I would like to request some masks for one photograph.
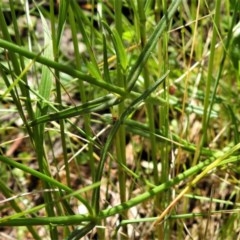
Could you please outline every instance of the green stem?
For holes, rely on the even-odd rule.
[[[17,53],[30,59],[34,59],[37,62],[64,73],[68,74],[73,77],[75,77],[94,85],[120,95],[121,96],[125,96],[127,92],[123,89],[114,85],[107,83],[101,79],[97,79],[93,77],[86,74],[84,74],[78,70],[74,69],[72,66],[56,62],[45,57],[39,56],[40,55],[29,51],[25,48],[12,43],[11,42],[0,39],[0,47],[7,49],[11,52]]]
[[[157,149],[156,138],[154,134],[155,132],[155,127],[154,118],[155,120],[153,104],[152,103],[147,101],[145,104],[146,106],[147,117],[149,126],[150,134],[151,154],[151,159],[153,163],[154,167],[153,172],[154,180],[154,184],[159,184],[159,180],[157,164]],[[140,32],[141,44],[142,48],[144,48],[146,44],[146,25],[145,27],[146,22],[146,18],[144,10],[144,1],[142,0],[138,0],[139,19],[140,21]],[[147,64],[143,67],[144,85],[145,89],[149,88],[150,84],[149,72]]]
[[[125,202],[126,200],[126,175],[124,170],[121,166],[126,166],[126,150],[125,152],[126,146],[126,137],[125,126],[121,125],[118,130],[116,134],[115,141],[116,139],[116,157],[120,164],[118,164],[118,175],[119,179],[120,197],[121,203]],[[120,39],[122,42],[122,1],[116,0],[114,2],[115,15],[115,19],[116,29]],[[117,78],[118,80],[117,85],[122,88],[126,89],[125,82],[125,69],[122,69],[121,60],[118,55],[117,62]],[[123,113],[125,108],[125,104],[123,100],[118,106],[118,112],[116,117],[118,118]],[[127,229],[125,226],[122,231],[123,231],[123,239],[128,235],[127,233]],[[124,211],[121,215],[123,219],[127,219],[127,211]]]
[[[89,141],[88,149],[89,163],[89,167],[90,165],[92,179],[94,179],[95,173],[95,165],[93,155],[93,144],[91,139],[92,135],[90,119],[90,114],[86,114],[83,116],[84,122],[84,129],[86,133],[86,135]],[[78,44],[77,33],[76,23],[74,18],[74,14],[71,7],[69,9],[69,18],[70,24],[72,31],[72,36],[74,48],[74,53],[76,64],[77,69],[80,69],[81,67],[81,57],[80,57]],[[79,89],[81,97],[81,100],[84,105],[86,103],[89,102],[89,101],[86,96],[84,84],[82,80],[80,78],[78,82],[79,86]]]
[[[207,143],[207,137],[208,121],[210,114],[209,104],[210,94],[210,90],[212,83],[214,70],[215,56],[215,51],[216,41],[219,30],[221,4],[221,0],[217,0],[216,2],[215,13],[213,21],[213,33],[211,41],[210,54],[208,68],[207,80],[206,85],[204,102],[204,106],[203,123],[203,127],[202,125],[203,131],[202,143],[203,145],[206,141]]]

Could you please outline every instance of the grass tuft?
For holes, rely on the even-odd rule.
[[[167,239],[237,239],[239,220],[239,118],[240,47],[239,0],[225,1],[142,1],[65,1],[17,2],[3,0],[0,5],[0,157],[1,228],[0,239],[8,236],[14,239]]]

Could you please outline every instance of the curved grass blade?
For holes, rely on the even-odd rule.
[[[74,107],[59,111],[60,112],[53,113],[39,117],[28,124],[32,126],[50,121],[54,121],[58,120],[72,117],[93,112],[94,111],[98,111],[103,110],[117,104],[121,102],[123,100],[120,98],[114,97],[113,94],[109,94],[105,96],[91,101],[90,101],[79,106]]]

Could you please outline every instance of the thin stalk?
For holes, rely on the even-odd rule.
[[[40,124],[40,125],[33,127],[33,133],[34,131],[33,139],[35,146],[36,158],[38,163],[39,169],[39,171],[45,175],[46,176],[50,176],[50,174],[45,156],[44,147],[44,124]],[[55,216],[54,211],[54,205],[52,204],[52,200],[53,198],[51,193],[49,192],[45,192],[44,190],[43,194],[44,202],[47,204],[45,205],[46,211],[48,216]],[[53,187],[50,182],[42,181],[43,189],[50,189]],[[50,234],[51,236],[56,238],[57,234],[57,230],[56,227],[52,227],[54,228],[50,228]]]
[[[58,26],[57,39],[56,36],[55,29],[54,12],[54,8],[51,8],[51,23],[52,37],[54,56],[54,61],[58,63],[59,50],[59,46],[62,32],[64,28],[64,24],[65,24],[68,7],[68,1],[62,1],[61,0],[60,5],[58,20]],[[63,157],[65,168],[67,185],[69,186],[71,185],[70,174],[67,153],[67,145],[65,133],[65,123],[64,119],[59,121],[60,129],[60,134],[61,142],[63,153]],[[56,68],[54,71],[55,78],[56,94],[56,100],[59,105],[59,110],[63,109],[62,108],[62,94],[60,80],[59,82],[60,77],[60,73]],[[53,3],[50,5],[53,6]]]
[[[208,121],[210,113],[209,108],[210,90],[212,83],[214,70],[215,54],[215,49],[217,37],[219,30],[221,4],[221,0],[217,0],[216,2],[215,11],[213,22],[213,33],[211,42],[210,53],[208,68],[207,80],[206,85],[204,102],[204,106],[203,123],[202,129],[203,129],[202,143],[203,145],[206,141],[207,143],[207,137]]]
[[[91,134],[90,114],[86,114],[83,116],[84,122],[84,129],[88,138],[89,142],[88,148],[89,164],[91,170],[91,174],[93,180],[94,179],[95,173],[95,165],[93,155],[93,144],[91,140],[91,138],[92,132]],[[79,52],[78,42],[77,35],[76,23],[74,17],[74,11],[73,13],[71,6],[69,9],[69,19],[72,32],[72,36],[74,48],[74,53],[76,64],[77,69],[80,69],[81,67],[81,58]],[[83,81],[80,78],[78,82],[79,87],[79,91],[81,96],[81,100],[83,104],[89,102],[89,101],[86,96],[84,85]]]
[[[91,119],[90,114],[86,114],[83,116],[84,122],[84,129],[86,133],[86,136],[89,141],[88,146],[88,151],[89,161],[88,161],[91,172],[92,181],[94,181],[96,173],[95,164],[93,154],[93,142],[91,136],[92,136],[91,127]],[[71,5],[71,7],[69,7],[69,20],[71,29],[74,48],[74,53],[76,65],[77,69],[81,69],[81,57],[79,53],[78,41],[77,36],[77,29],[75,19],[74,12]],[[88,103],[89,101],[86,96],[84,84],[84,82],[79,77],[78,81],[79,91],[81,96],[81,100],[83,104]],[[77,236],[75,236],[73,231],[69,237],[69,239],[77,239]],[[81,236],[84,232],[77,232],[77,235]],[[84,227],[85,231],[88,232],[88,227]],[[101,230],[99,234],[103,239],[104,235],[101,235]],[[92,224],[88,225],[92,227]]]
[[[47,217],[42,217],[26,218],[22,218],[10,219],[9,221],[1,222],[0,220],[0,226],[25,226],[44,225],[82,225],[82,221],[83,223],[90,222],[94,222],[97,220],[94,217],[86,215],[69,215],[71,216],[67,216]]]
[[[151,160],[153,163],[154,169],[153,167],[153,172],[154,184],[157,185],[159,184],[158,166],[157,159],[157,144],[155,134],[155,127],[154,118],[155,120],[154,112],[154,108],[152,103],[147,101],[145,104],[146,108],[148,122],[150,134],[151,154]],[[146,2],[142,0],[138,0],[138,8],[140,24],[140,32],[141,44],[142,48],[144,48],[146,44],[146,18],[144,10],[144,2]],[[144,85],[145,89],[149,88],[150,84],[149,71],[147,64],[143,67]],[[154,208],[154,212],[158,208],[157,206],[159,202],[159,198],[157,196],[155,199]]]
[[[39,56],[39,54],[35,53],[29,51],[25,48],[12,43],[11,42],[0,39],[0,47],[5,48],[3,49],[8,49],[10,53],[18,53],[30,59],[34,59],[37,62],[64,73],[68,74],[73,77],[75,77],[94,85],[107,90],[113,93],[115,93],[121,96],[123,96],[127,95],[126,91],[123,89],[112,84],[110,84],[106,82],[101,79],[98,79],[87,74],[85,74],[80,71],[75,69],[69,65],[68,65],[54,61],[45,57]]]
[[[125,134],[125,130],[124,126],[121,126],[118,131],[116,135],[116,146],[117,158],[120,163],[124,165],[126,165],[125,147],[126,145],[125,139],[126,135]],[[122,5],[121,1],[115,0],[115,5],[114,3],[115,9],[115,17],[116,29],[121,39],[122,36],[122,21],[121,17],[122,13],[121,14]],[[125,186],[126,182],[125,183],[126,178],[125,173],[122,169],[120,165],[119,168],[119,172],[120,192],[120,196],[121,202],[125,202],[126,200],[126,190]],[[117,67],[117,75],[118,83],[117,83],[120,87],[125,88],[125,83],[124,85],[125,77],[123,71],[122,71],[120,62],[118,60]],[[117,116],[114,116],[116,114],[113,112],[113,117],[117,117],[117,118],[123,113],[125,106],[124,107],[124,102],[120,102],[118,106],[118,109]]]
[[[199,18],[199,16],[202,2],[199,0],[194,10],[194,4],[192,7],[192,11],[191,11],[196,20],[196,22],[194,26],[193,25],[192,30],[194,33],[192,38],[193,43],[191,48],[189,64],[188,68],[190,68],[190,65],[193,58],[194,50],[196,47],[196,45],[202,45],[200,44],[196,44],[197,42],[198,37],[198,32],[199,32],[198,28],[199,22],[198,24]],[[200,153],[201,155],[202,144],[200,141],[199,144],[197,146],[196,152],[195,152],[192,165],[195,165],[199,159]],[[184,99],[183,104],[182,111],[185,112],[186,104],[188,101],[188,94],[187,90],[185,90],[184,95]],[[190,77],[190,73],[188,73],[185,82],[185,89],[188,89],[188,86]],[[187,203],[184,205],[186,206],[189,204]],[[197,11],[195,10],[197,7]],[[202,69],[199,70],[202,71]],[[198,46],[197,48],[199,48]]]
[[[168,33],[167,29],[163,34],[163,36],[158,42],[158,54],[159,66],[162,66],[162,68],[159,68],[159,75],[168,70]],[[169,179],[170,166],[169,151],[169,144],[165,141],[159,145],[161,160],[161,183],[167,182]],[[159,128],[165,138],[169,138],[169,132],[168,134],[169,124],[168,120],[169,116],[169,104],[164,104],[166,105],[159,106]],[[170,233],[169,231],[170,227],[170,223],[167,219],[162,225],[158,227],[156,232],[158,233],[158,239],[166,239],[166,240],[170,238]],[[171,191],[165,191],[161,193],[158,200],[159,202],[156,202],[156,206],[159,206],[158,209],[165,209],[168,205],[170,201],[170,197]],[[156,12],[156,22],[160,21],[160,16],[161,14],[160,9],[163,8],[163,13],[166,17],[167,27],[170,23],[170,19],[168,18],[167,5],[166,0],[162,0],[162,7],[159,1],[156,3],[158,12]],[[167,90],[169,86],[167,79],[163,83],[163,97],[166,102],[169,102],[169,95]]]
[[[50,7],[50,16],[51,28],[52,46],[53,58],[55,62],[58,62],[59,52],[59,45],[61,37],[62,32],[64,28],[64,24],[66,20],[67,11],[68,7],[68,1],[61,1],[59,6],[58,25],[57,32],[56,29],[56,24],[54,10],[54,2],[55,1],[51,0]],[[65,133],[65,121],[60,119],[59,123],[60,127],[60,136],[63,154],[63,157],[66,175],[66,179],[67,187],[71,185],[69,165],[68,164],[67,149],[67,145]],[[61,92],[61,85],[59,80],[60,78],[60,73],[58,70],[54,69],[55,84],[56,90],[56,100],[59,105],[59,110],[61,110],[62,99]],[[61,203],[61,204],[57,202],[57,204],[51,204],[56,208],[56,212],[53,213],[53,217],[55,215],[59,216],[64,215],[64,208],[68,210],[68,206],[66,206],[64,199]],[[60,199],[62,195],[61,191],[57,192],[53,192],[51,196],[56,198],[54,199]],[[58,233],[54,231],[51,235],[53,239],[54,238],[58,238]],[[66,232],[70,231],[66,228],[65,229],[65,233]],[[54,227],[53,230],[55,230]]]
[[[126,150],[125,152],[126,144],[126,137],[125,126],[121,125],[118,130],[116,134],[115,140],[116,142],[116,157],[120,164],[118,164],[118,171],[119,181],[120,195],[121,203],[124,203],[126,200],[126,175],[124,170],[121,165],[126,166]],[[114,1],[115,19],[116,29],[120,39],[122,42],[122,1],[116,0]],[[121,60],[118,56],[117,63],[117,75],[118,83],[117,81],[118,86],[125,89],[126,88],[125,83],[125,69],[122,69]],[[117,115],[117,119],[123,113],[125,108],[123,100],[118,106]],[[122,232],[123,232],[122,238],[124,239],[127,234],[127,229],[124,225]],[[127,219],[127,211],[124,211],[121,215],[123,219]],[[119,49],[120,51],[120,46]]]

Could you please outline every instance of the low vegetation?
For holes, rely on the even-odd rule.
[[[110,1],[25,1],[1,0],[0,5],[0,140],[0,178],[1,239],[178,239],[240,239],[239,196],[239,162],[240,137],[239,133],[240,45],[240,4],[238,0],[226,1],[146,0]]]

